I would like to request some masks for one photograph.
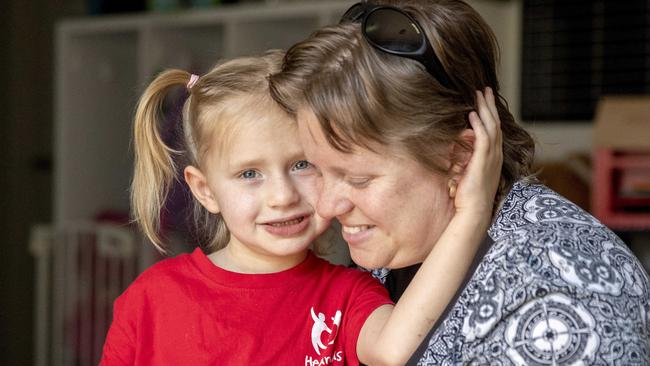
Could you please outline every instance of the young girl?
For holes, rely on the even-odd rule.
[[[312,201],[317,195],[319,171],[304,158],[295,123],[269,96],[267,76],[278,71],[283,53],[275,51],[258,58],[242,58],[222,63],[201,78],[176,69],[163,72],[148,86],[139,103],[135,119],[135,170],[132,188],[133,214],[147,236],[159,249],[165,250],[158,228],[161,208],[176,176],[178,156],[185,161],[184,178],[197,202],[196,226],[210,237],[203,249],[159,262],[141,274],[115,302],[114,317],[104,348],[101,365],[310,365],[404,364],[444,309],[458,287],[478,247],[480,235],[489,224],[478,219],[481,215],[455,215],[458,225],[444,233],[433,250],[465,253],[462,259],[444,262],[425,261],[420,270],[423,276],[416,277],[394,309],[385,289],[367,273],[330,264],[314,255],[308,248],[329,224],[315,214]],[[487,156],[480,147],[498,143],[481,133],[486,124],[498,125],[498,120],[482,111],[480,120],[475,113],[469,116],[477,136],[467,175],[453,191],[464,202],[494,200],[501,156]],[[190,92],[183,108],[184,151],[176,151],[163,142],[159,131],[162,101],[171,88],[183,85]],[[491,105],[487,102],[479,95],[479,106]],[[477,165],[489,166],[488,173]]]

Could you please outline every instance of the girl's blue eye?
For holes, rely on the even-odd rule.
[[[241,172],[239,176],[244,179],[254,179],[258,177],[258,173],[254,170],[247,170],[245,171]]]
[[[301,170],[308,169],[310,166],[311,168],[311,163],[305,160],[301,160],[297,162],[294,165],[293,169],[296,170]]]

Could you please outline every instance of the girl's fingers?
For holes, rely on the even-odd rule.
[[[496,106],[494,93],[491,88],[486,88],[484,93],[480,91],[476,91],[477,111],[470,112],[468,119],[475,133],[474,149],[475,153],[472,160],[478,164],[487,164],[491,166],[494,164],[501,164],[502,156],[502,132],[500,126],[500,120]]]
[[[492,142],[499,143],[500,145],[501,122],[494,98],[494,93],[491,88],[485,88],[485,93],[478,91],[476,93],[476,102],[479,115]]]
[[[502,145],[502,134],[500,117],[498,113],[498,110],[496,106],[496,98],[494,92],[491,87],[486,87],[484,95],[487,103],[488,108],[491,110],[493,118],[494,126],[494,130],[495,142],[500,148]]]
[[[496,138],[496,128],[497,130],[495,119],[482,92],[476,90],[477,106],[478,114],[487,133],[490,138],[493,142]]]
[[[484,93],[476,90],[477,106],[478,112],[471,112],[469,118],[470,122],[476,134],[476,139],[474,149],[480,152],[477,157],[477,161],[479,160],[486,164],[490,165],[495,164],[500,165],[502,161],[502,131],[500,125],[500,120],[496,106],[494,93],[491,88],[486,88]]]
[[[473,157],[478,152],[484,154],[488,148],[490,139],[488,133],[482,120],[476,112],[472,111],[469,115],[469,121],[473,129],[475,135],[474,148],[475,154],[474,152]]]
[[[495,94],[491,88],[487,87],[483,93],[477,91],[477,109],[485,111],[489,111],[489,113],[485,112],[480,115],[484,125],[495,146],[502,146],[502,136],[501,123],[496,104]]]
[[[493,91],[491,87],[486,87],[484,93],[485,100],[487,101],[487,105],[490,110],[491,111],[497,125],[500,125],[500,121],[498,111],[496,105],[496,99]]]
[[[492,112],[494,118],[495,126],[495,138],[496,136],[495,142],[498,149],[497,149],[500,155],[502,152],[502,140],[503,134],[502,134],[500,117],[498,113],[498,110],[496,106],[496,98],[494,92],[491,87],[486,87],[486,100],[488,106]]]

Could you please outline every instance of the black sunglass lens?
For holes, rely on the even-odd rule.
[[[363,15],[365,11],[365,6],[361,3],[357,3],[350,7],[344,14],[341,18],[340,22],[355,22],[360,20]]]
[[[386,50],[396,52],[405,52],[405,53],[418,51],[422,46],[424,39],[417,26],[406,15],[395,9],[386,8],[382,8],[374,11],[368,15],[365,25],[365,31],[367,38],[377,46]]]

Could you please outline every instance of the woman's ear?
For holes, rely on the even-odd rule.
[[[193,166],[187,166],[184,170],[184,177],[194,197],[211,213],[216,214],[220,212],[219,205],[215,196],[210,188],[207,180],[204,174],[197,168]]]
[[[451,158],[452,165],[450,171],[451,177],[458,181],[464,174],[465,168],[469,162],[473,153],[473,149],[475,138],[475,132],[471,129],[464,129],[459,135],[459,139],[464,142],[465,147],[455,142],[452,147]]]

